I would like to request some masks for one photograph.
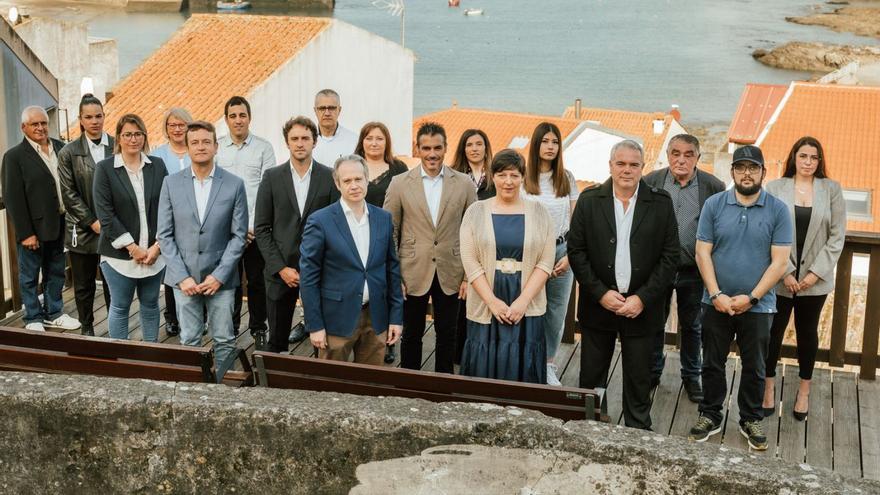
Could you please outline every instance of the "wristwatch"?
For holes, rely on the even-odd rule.
[[[751,306],[756,306],[759,302],[759,298],[755,297],[754,295],[750,293],[749,295],[750,299],[749,301]]]

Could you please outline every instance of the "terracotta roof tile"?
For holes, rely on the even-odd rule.
[[[880,87],[831,85],[795,82],[788,98],[784,103],[775,122],[770,124],[765,136],[757,143],[763,151],[768,168],[768,178],[779,178],[784,168],[784,163],[794,142],[805,135],[813,136],[821,142],[826,155],[827,171],[831,178],[840,182],[845,189],[866,190],[871,191],[871,206],[873,221],[848,221],[848,229],[880,233]]]
[[[578,119],[593,122],[604,127],[641,139],[645,152],[645,163],[652,166],[656,161],[662,148],[671,124],[674,119],[672,115],[659,112],[643,112],[595,108],[582,108]],[[563,112],[563,118],[575,118],[575,108],[571,105]],[[664,124],[663,131],[658,134],[654,133],[654,120],[663,120]]]
[[[728,141],[743,144],[754,144],[786,93],[788,86],[784,85],[758,84],[748,83],[740,99],[739,104],[731,124],[728,134]]]
[[[152,143],[164,141],[161,119],[167,108],[178,106],[186,108],[194,118],[214,122],[223,117],[223,104],[233,95],[247,96],[290,59],[294,57],[333,21],[327,18],[245,15],[193,14],[169,40],[112,90],[113,97],[106,104],[107,114],[118,117],[126,113],[136,113],[144,119]],[[106,130],[113,133],[116,120],[112,118],[107,121]]]

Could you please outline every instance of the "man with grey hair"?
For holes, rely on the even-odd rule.
[[[654,332],[663,324],[665,295],[672,281],[678,261],[679,252],[678,231],[670,194],[661,188],[648,186],[641,178],[644,161],[642,147],[634,141],[624,139],[612,148],[609,163],[611,177],[603,184],[583,191],[578,199],[571,223],[568,242],[568,256],[576,279],[580,284],[577,315],[582,334],[580,386],[587,388],[605,387],[616,341],[620,339],[622,351],[623,388],[622,393],[625,424],[632,428],[651,429],[650,379]]]
[[[38,106],[29,106],[22,111],[21,126],[24,136],[22,142],[7,151],[2,159],[2,190],[4,202],[15,232],[20,289],[25,311],[24,318],[25,328],[44,332],[46,327],[73,330],[81,327],[79,321],[63,313],[62,293],[65,276],[64,240],[65,214],[58,169],[58,155],[64,144],[49,137],[49,118],[45,110]],[[41,269],[42,271],[43,301],[39,300],[38,293]]]
[[[668,167],[657,170],[647,175],[644,180],[650,186],[665,189],[671,196],[676,214],[680,247],[679,264],[672,284],[665,296],[665,313],[669,314],[673,289],[676,293],[676,303],[681,351],[681,377],[684,389],[690,401],[697,403],[703,398],[700,376],[702,363],[701,322],[701,305],[703,284],[695,259],[697,225],[703,205],[709,197],[725,189],[724,183],[713,175],[698,169],[697,164],[700,157],[700,144],[697,138],[688,134],[680,134],[671,138],[667,146]],[[655,343],[652,374],[652,387],[658,385],[665,363],[664,350],[665,328],[661,326],[655,333]]]
[[[315,99],[314,109],[318,124],[319,132],[314,151],[315,160],[324,164],[332,164],[341,156],[353,153],[357,145],[357,134],[339,124],[338,120],[342,110],[340,97],[338,93],[332,89],[323,89],[316,94]]]
[[[348,361],[352,352],[356,363],[382,365],[385,347],[396,343],[403,329],[403,300],[399,262],[394,241],[391,213],[365,202],[370,173],[364,159],[357,155],[345,155],[336,160],[333,172],[335,183],[341,194],[341,200],[315,213],[307,220],[301,244],[301,287],[306,325],[312,344],[317,348],[321,359]]]

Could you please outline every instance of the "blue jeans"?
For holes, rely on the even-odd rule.
[[[207,308],[207,322],[213,341],[213,347],[217,380],[221,381],[223,376],[232,366],[237,356],[237,349],[233,332],[233,315],[235,299],[235,289],[222,289],[212,296],[197,295],[188,296],[175,286],[174,293],[180,327],[180,341],[183,345],[192,346],[202,346],[201,338],[205,327],[204,312]]]
[[[19,242],[17,246],[17,257],[21,295],[25,310],[25,314],[23,320],[25,324],[37,322],[41,323],[47,320],[53,320],[61,316],[63,308],[62,292],[65,280],[65,260],[63,248],[63,237],[58,240],[46,242],[40,241],[40,248],[36,250],[25,249]],[[43,303],[39,302],[38,289],[39,276],[42,269]]]
[[[684,268],[676,272],[674,282],[665,298],[666,309],[665,314],[668,319],[670,310],[672,291],[675,290],[677,297],[677,309],[679,325],[680,357],[681,363],[681,377],[683,381],[699,381],[702,367],[702,311],[701,304],[704,288],[699,272],[696,268]],[[665,363],[664,348],[665,328],[660,327],[655,335],[652,376],[659,377],[662,373]]]
[[[131,278],[121,274],[114,269],[106,262],[101,262],[102,273],[109,286],[111,303],[108,314],[109,334],[110,338],[127,340],[129,336],[129,327],[128,323],[131,304],[136,290],[140,304],[140,317],[143,340],[149,342],[157,342],[158,338],[160,315],[158,300],[161,283],[164,273],[164,269],[155,275],[144,278]]]
[[[561,342],[574,276],[570,267],[566,272],[559,276],[549,279],[545,286],[546,291],[547,307],[543,320],[548,362],[553,360]],[[567,254],[567,244],[563,243],[556,246],[556,251],[554,264]]]

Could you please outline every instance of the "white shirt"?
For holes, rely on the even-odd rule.
[[[438,215],[443,186],[443,166],[436,177],[431,177],[425,172],[424,167],[420,164],[420,170],[424,191],[432,221],[436,228],[438,220]]]
[[[337,128],[334,135],[325,138],[319,131],[317,142],[312,155],[314,160],[323,165],[333,168],[335,162],[340,156],[352,154],[357,146],[358,135],[352,131],[345,128],[337,123]]]
[[[89,152],[95,164],[106,158],[105,153],[105,146],[109,146],[109,142],[108,137],[106,133],[102,133],[101,139],[97,145],[87,136],[85,136],[87,143]]]
[[[314,164],[314,159],[305,174],[301,177],[294,167],[291,160],[291,166],[290,166],[297,203],[301,217],[304,214],[311,176]]]
[[[579,196],[578,188],[574,178],[571,174],[566,171],[566,177],[570,184],[570,191],[568,196],[560,197],[556,195],[552,179],[552,172],[544,172],[539,174],[539,186],[540,194],[536,195],[525,193],[528,198],[538,201],[544,206],[550,215],[553,221],[557,238],[568,232],[570,224],[571,208],[571,202],[577,200]]]
[[[244,181],[248,208],[249,229],[253,230],[254,222],[256,197],[263,174],[265,170],[276,165],[274,151],[271,144],[264,139],[250,133],[240,145],[235,144],[230,136],[224,136],[218,139],[218,151],[215,161],[217,165],[239,177]]]
[[[192,176],[198,216],[200,223],[204,223],[204,218],[207,208],[216,166],[213,166],[208,176],[203,180],[199,180],[194,171],[192,171]]]
[[[143,168],[146,163],[151,163],[146,154],[141,153],[141,162],[137,170],[133,172],[130,168],[126,167],[121,154],[114,155],[114,168],[124,167],[135,193],[139,214],[139,238],[136,245],[145,250],[149,248],[148,241],[149,237],[147,217],[147,211],[144,185]],[[164,258],[160,255],[152,265],[139,264],[131,259],[127,260],[104,256],[101,257],[101,261],[106,263],[117,272],[124,276],[137,279],[150,277],[159,273],[165,267]],[[130,233],[126,232],[111,242],[112,246],[117,249],[121,249],[135,241]]]
[[[363,265],[366,268],[369,251],[370,237],[369,216],[369,212],[365,200],[363,205],[364,211],[360,219],[357,219],[354,212],[344,199],[340,203],[344,213],[359,255]],[[366,304],[369,300],[369,292],[367,282],[365,278],[362,302],[362,304]]]
[[[31,140],[29,137],[25,136],[27,140],[35,150],[47,166],[54,179],[55,183],[56,193],[58,198],[59,208],[59,213],[63,214],[66,210],[65,209],[61,192],[60,180],[58,170],[58,160],[51,139],[49,140],[48,147],[48,154],[44,153],[41,146],[37,143]]]
[[[618,199],[616,193],[613,196],[616,227],[617,231],[615,265],[615,276],[619,293],[623,294],[629,291],[629,287],[631,279],[632,269],[630,250],[630,239],[635,207],[638,191],[638,184],[633,195],[629,200],[626,210],[624,212],[623,202]]]

